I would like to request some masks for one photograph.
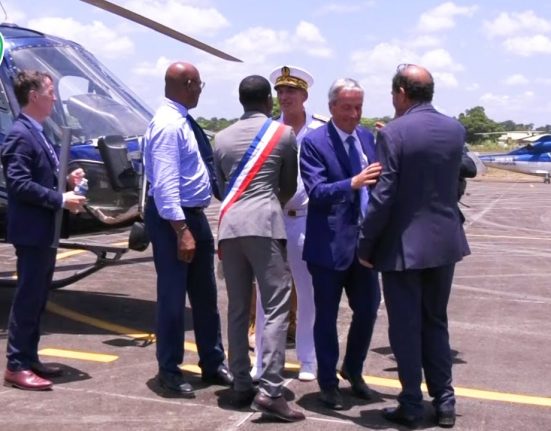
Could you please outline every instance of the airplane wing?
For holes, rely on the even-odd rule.
[[[243,62],[241,60],[206,44],[172,29],[168,27],[136,13],[105,0],[80,0],[82,1],[137,23],[161,33],[165,35],[204,51],[223,59],[238,62]]]

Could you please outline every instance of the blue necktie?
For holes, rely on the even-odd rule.
[[[211,190],[213,194],[217,199],[221,200],[222,198],[220,193],[214,168],[214,160],[212,147],[206,135],[199,125],[189,113],[186,118],[189,122],[197,142],[200,154],[204,162],[208,172],[211,185]]]
[[[360,155],[356,147],[355,142],[356,140],[354,136],[351,135],[346,138],[345,142],[348,144],[348,154],[353,175],[357,175],[362,169],[362,165]],[[366,213],[369,196],[366,187],[362,187],[357,191],[359,191],[360,201],[360,210],[362,219],[364,218]]]
[[[40,132],[45,142],[49,153],[51,157],[54,161],[56,169],[56,173],[59,169],[59,159],[53,147],[53,145],[42,131]]]

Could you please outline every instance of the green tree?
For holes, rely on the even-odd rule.
[[[388,116],[384,116],[386,117],[372,117],[370,118],[362,117],[360,121],[360,124],[365,127],[371,130],[372,131],[376,131],[375,124],[379,122],[385,124],[386,124],[392,120],[392,117]]]
[[[470,144],[479,144],[488,138],[488,136],[496,138],[496,135],[484,135],[485,133],[500,132],[504,130],[501,125],[487,117],[483,106],[477,106],[467,110],[459,115],[459,120],[467,130],[467,142]]]
[[[548,133],[551,133],[551,125],[547,124],[547,125],[539,127],[535,130],[544,132]]]
[[[237,119],[229,119],[213,117],[209,120],[202,117],[198,117],[197,120],[198,124],[204,129],[211,132],[217,132],[227,127],[237,121]]]
[[[273,97],[273,101],[272,118],[278,118],[281,114],[281,109],[279,101],[277,97]]]

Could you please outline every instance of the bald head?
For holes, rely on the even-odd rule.
[[[420,66],[409,64],[399,65],[396,73],[393,78],[392,83],[392,99],[395,109],[397,118],[406,113],[408,109],[417,104],[422,103],[431,103],[434,91],[434,82],[432,76],[428,70]]]
[[[190,109],[196,107],[202,89],[200,76],[198,71],[192,64],[183,62],[175,62],[168,67],[165,74],[165,96],[170,99],[179,103]]]
[[[420,66],[414,65],[406,65],[406,66],[398,70],[392,81],[392,88],[393,92],[399,92],[401,89],[406,97],[411,101],[415,103],[431,102],[434,94],[434,82],[432,76],[428,70]]]

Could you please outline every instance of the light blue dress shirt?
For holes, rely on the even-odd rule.
[[[186,220],[182,207],[205,207],[209,205],[211,198],[211,187],[208,172],[199,151],[198,145],[193,132],[186,118],[188,110],[183,105],[165,98],[163,105],[158,109],[148,127],[144,136],[144,155],[145,173],[150,184],[149,195],[153,197],[158,211],[161,217],[168,220]]]

